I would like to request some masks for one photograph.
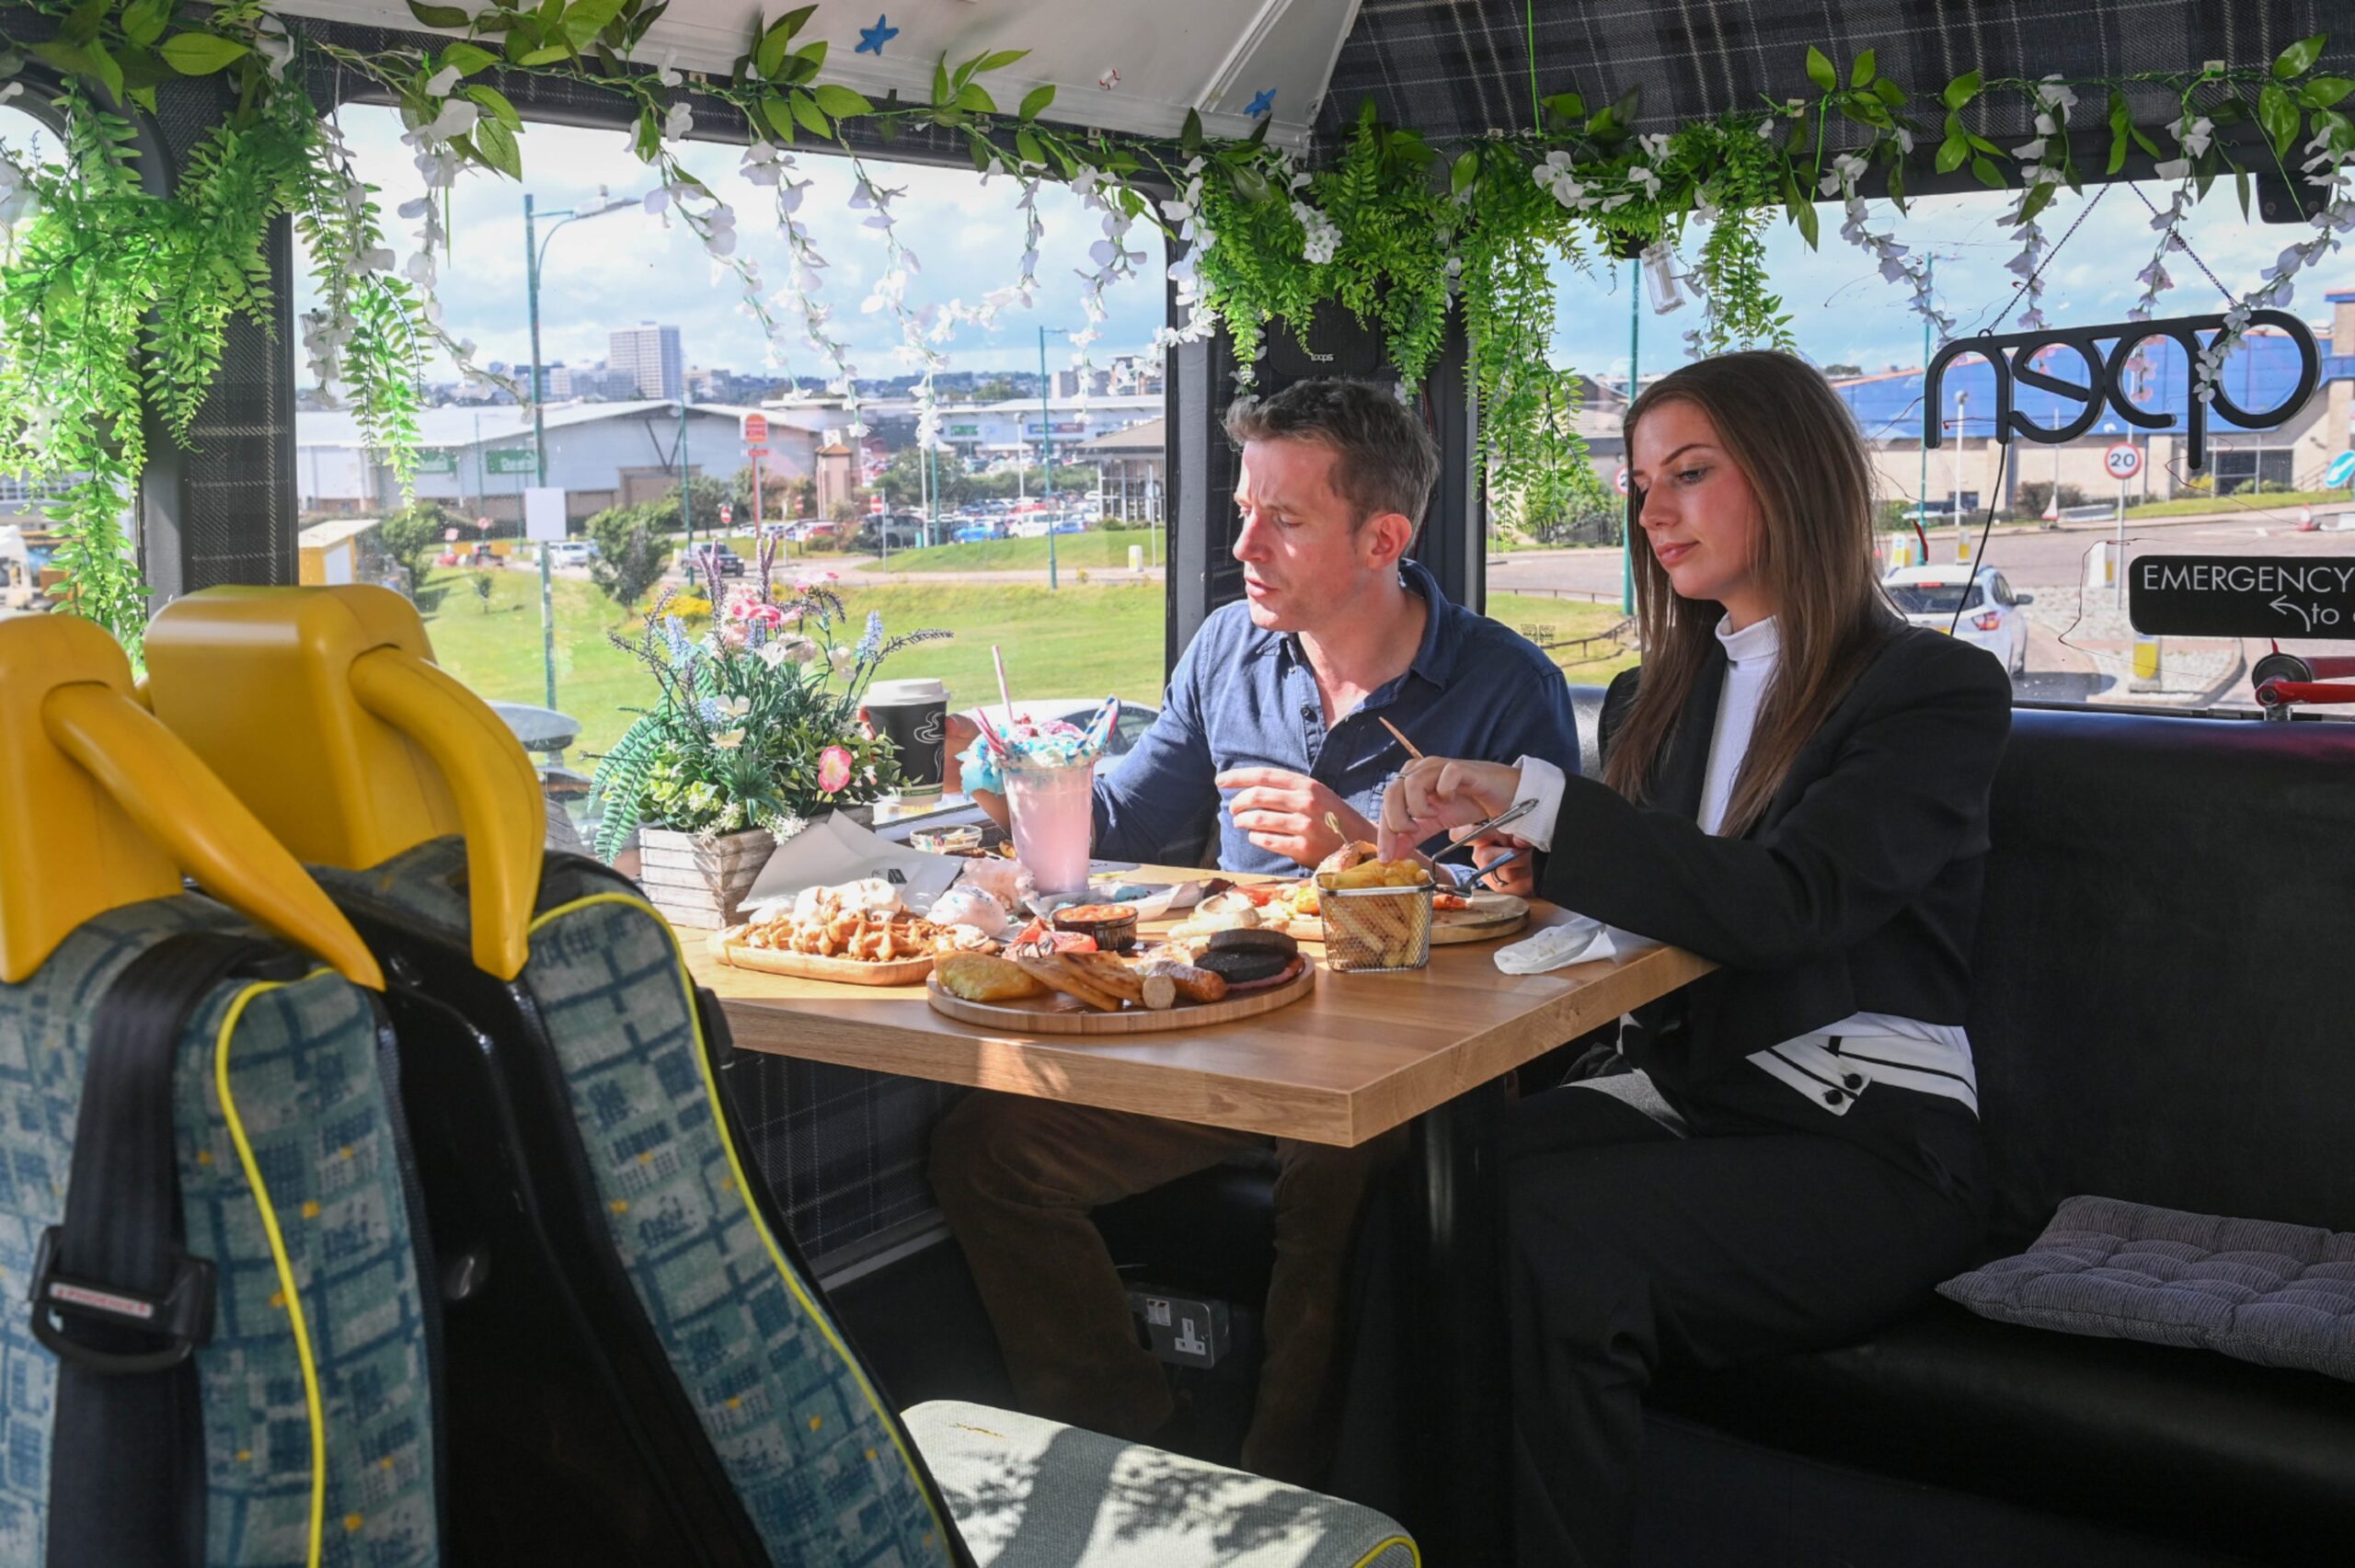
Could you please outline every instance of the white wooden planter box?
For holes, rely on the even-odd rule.
[[[741,904],[776,846],[774,837],[764,829],[706,838],[666,829],[646,828],[640,830],[640,862],[638,880],[649,901],[674,925],[709,928],[736,923],[741,919]]]

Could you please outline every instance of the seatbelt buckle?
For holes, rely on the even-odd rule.
[[[211,1260],[183,1253],[176,1254],[171,1288],[160,1297],[62,1272],[57,1265],[63,1225],[45,1228],[38,1247],[29,1298],[32,1305],[31,1324],[35,1337],[61,1358],[100,1374],[125,1375],[156,1372],[177,1365],[212,1339],[217,1271]],[[134,1351],[100,1347],[68,1336],[59,1318],[147,1335],[162,1342],[154,1348]]]

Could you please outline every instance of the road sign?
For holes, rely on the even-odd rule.
[[[732,525],[732,515],[733,511],[732,503],[722,502],[718,507],[718,520],[722,527]]]
[[[756,458],[764,458],[772,455],[772,449],[764,445],[756,445],[746,448],[746,453],[748,457]]]
[[[488,474],[494,475],[515,476],[535,475],[537,466],[535,452],[530,448],[488,449],[485,453],[485,467]]]
[[[538,542],[560,542],[566,538],[568,530],[566,491],[559,487],[535,487],[524,490],[525,535],[528,540]]]
[[[1615,471],[1614,483],[1618,493],[1624,497],[1629,494],[1629,475],[1627,467],[1622,465]]]
[[[443,536],[445,543],[454,543],[460,537],[458,530],[454,527],[445,529]]]
[[[2325,488],[2345,487],[2355,481],[2355,450],[2339,453],[2333,459],[2326,470],[2322,482]]]
[[[764,415],[754,413],[744,416],[741,421],[741,438],[747,444],[764,442],[769,433],[768,422]]]
[[[2138,475],[2142,466],[2142,459],[2140,449],[2129,442],[2120,441],[2111,445],[2105,451],[2104,459],[2105,468],[2111,477],[2121,482],[2131,480]]]
[[[2355,557],[2244,557],[2143,555],[2131,563],[2128,578],[2130,623],[2142,633],[2233,637],[2345,638],[2355,635]]]

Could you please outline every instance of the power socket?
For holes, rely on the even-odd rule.
[[[1130,1309],[1144,1328],[1147,1343],[1155,1357],[1177,1366],[1202,1368],[1214,1368],[1231,1348],[1231,1328],[1228,1305],[1224,1302],[1165,1294],[1148,1289],[1131,1289],[1127,1294]]]

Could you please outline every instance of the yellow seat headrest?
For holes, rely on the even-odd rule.
[[[109,909],[180,893],[183,868],[213,894],[271,932],[313,953],[361,985],[382,989],[382,972],[357,933],[302,867],[222,783],[140,702],[124,652],[101,628],[61,612],[0,620],[0,981],[21,982],[80,924]]]
[[[157,717],[183,738],[302,861],[353,869],[371,867],[432,838],[461,832],[465,840],[475,959],[501,979],[522,971],[541,868],[546,821],[537,777],[520,742],[485,703],[432,663],[431,645],[414,606],[396,592],[368,585],[324,588],[218,587],[180,598],[157,616],[147,633],[148,692]]]

